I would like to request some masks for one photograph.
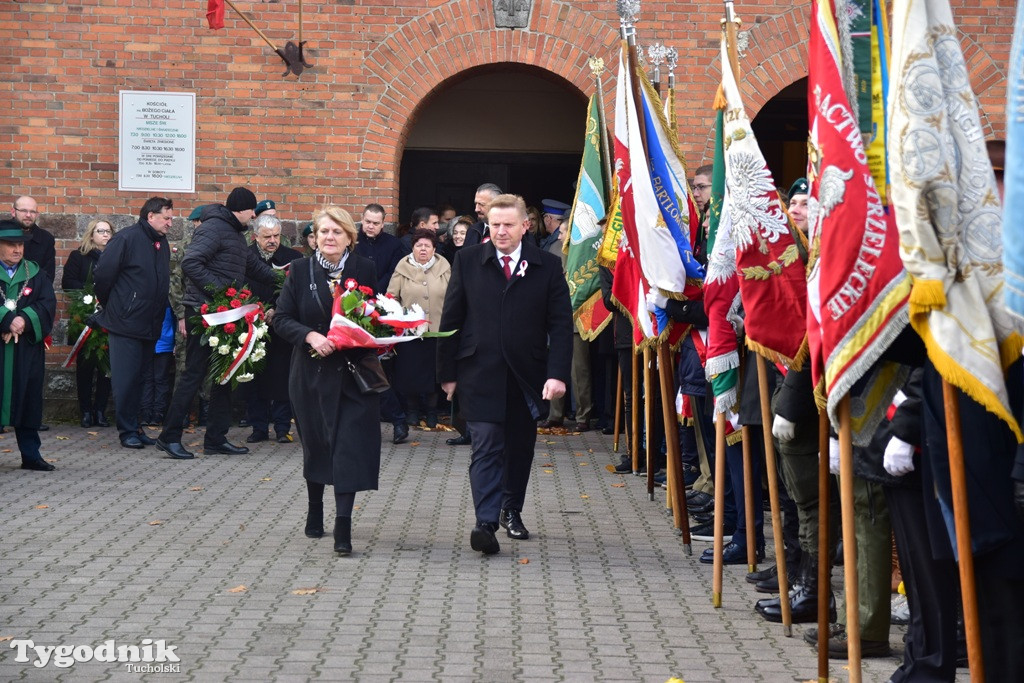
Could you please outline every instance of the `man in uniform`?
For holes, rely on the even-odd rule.
[[[56,307],[56,300],[50,277],[37,263],[24,259],[25,243],[29,238],[23,230],[23,223],[4,219],[0,224],[0,286],[2,299],[0,310],[0,423],[13,426],[22,459],[22,470],[51,471],[56,468],[41,457],[38,428],[41,424],[45,359],[44,339],[51,333]]]

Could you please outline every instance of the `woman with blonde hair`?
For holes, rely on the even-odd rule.
[[[373,288],[376,282],[376,270],[372,261],[353,252],[358,233],[350,214],[339,206],[326,206],[312,215],[317,248],[310,257],[293,261],[278,300],[272,324],[278,335],[293,346],[289,379],[289,393],[303,450],[303,475],[307,482],[308,508],[305,535],[311,538],[320,538],[324,535],[323,496],[326,485],[333,485],[336,508],[334,550],[344,556],[351,555],[351,518],[356,492],[378,489],[381,444],[378,395],[361,393],[351,370],[368,356],[375,358],[375,349],[337,350],[327,336],[331,319],[333,299],[351,278],[362,286]]]
[[[110,222],[100,219],[90,221],[83,234],[79,248],[70,253],[64,266],[61,286],[64,291],[85,289],[87,282],[91,282],[91,274],[114,231]],[[78,355],[76,359],[76,375],[77,393],[81,416],[81,427],[86,428],[94,426],[109,427],[110,423],[105,416],[111,390],[110,378],[100,370],[93,359]]]

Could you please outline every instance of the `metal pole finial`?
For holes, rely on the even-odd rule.
[[[616,9],[620,19],[620,30],[622,37],[632,44],[634,44],[636,35],[635,22],[640,12],[640,0],[616,0]]]
[[[589,69],[591,69],[592,73],[595,77],[599,77],[605,69],[605,64],[603,59],[599,57],[593,57],[588,60]]]

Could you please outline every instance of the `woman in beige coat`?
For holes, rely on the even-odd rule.
[[[427,315],[430,331],[438,331],[443,303],[451,272],[449,262],[437,253],[438,239],[431,229],[419,229],[412,235],[412,253],[398,262],[389,284],[388,293],[407,308],[417,303]],[[406,413],[410,422],[416,424],[423,419],[430,428],[436,428],[438,395],[436,383],[436,339],[428,338],[399,345],[396,350],[395,373],[395,387],[406,402]]]

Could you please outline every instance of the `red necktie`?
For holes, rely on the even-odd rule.
[[[503,262],[503,269],[506,279],[507,280],[511,280],[512,272],[510,264],[512,259],[511,256],[506,255],[501,257],[501,259]]]

